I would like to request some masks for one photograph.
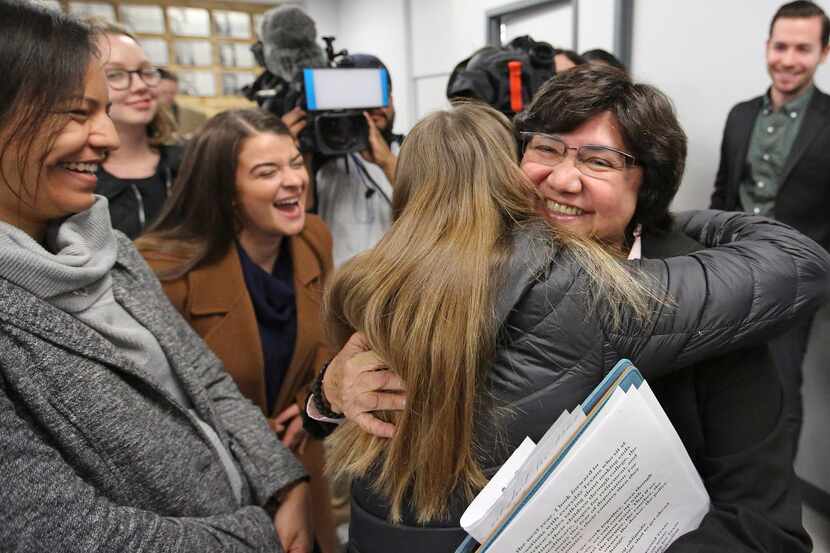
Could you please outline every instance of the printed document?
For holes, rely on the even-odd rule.
[[[698,527],[709,506],[708,494],[680,439],[646,382],[629,361],[620,362],[583,404],[561,416],[536,445],[527,438],[464,513],[460,524],[472,537],[457,550],[499,553],[661,553],[681,535]]]

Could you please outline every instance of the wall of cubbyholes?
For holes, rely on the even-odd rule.
[[[254,81],[260,71],[250,51],[250,46],[256,41],[262,14],[274,5],[234,2],[179,0],[38,0],[43,4],[80,16],[93,16],[126,25],[138,38],[154,65],[171,69],[179,76],[183,103],[210,113],[229,107],[249,104],[239,93],[240,88]]]

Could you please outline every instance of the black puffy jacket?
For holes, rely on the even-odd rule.
[[[830,257],[820,246],[785,225],[763,218],[737,213],[704,211],[681,214],[675,219],[679,228],[702,244],[719,247],[684,256],[631,262],[651,282],[661,301],[653,301],[654,316],[644,323],[625,310],[621,325],[611,324],[609,306],[599,302],[591,309],[589,280],[580,264],[568,252],[543,248],[549,242],[543,227],[518,234],[495,308],[502,324],[499,345],[490,372],[490,392],[503,407],[489,420],[479,421],[478,439],[486,453],[481,462],[491,475],[526,435],[537,441],[564,409],[572,409],[585,398],[621,357],[631,359],[647,379],[659,377],[712,356],[762,341],[795,319],[821,306],[830,291]],[[416,527],[414,514],[405,511],[401,527],[387,524],[388,505],[371,490],[371,475],[353,482],[353,503],[349,551],[355,553],[395,552],[410,553],[452,551],[464,536],[457,523],[466,505],[455,493],[447,494],[453,517],[429,527]],[[491,429],[500,428],[498,440]]]

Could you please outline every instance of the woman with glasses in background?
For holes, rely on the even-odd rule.
[[[110,116],[114,123],[121,142],[121,148],[111,153],[98,172],[97,193],[108,198],[113,227],[134,239],[157,217],[168,195],[179,166],[182,148],[173,142],[174,121],[167,110],[160,108],[157,99],[157,88],[161,79],[160,71],[152,65],[146,54],[133,35],[123,28],[113,24],[106,24],[99,45],[106,62],[105,71],[111,103]]]

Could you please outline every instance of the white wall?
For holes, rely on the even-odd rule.
[[[333,36],[338,36],[340,25],[340,0],[307,0],[292,2],[301,6],[315,22],[317,27],[318,37],[335,35]],[[320,40],[321,47],[324,41]]]
[[[591,49],[600,48],[613,53],[614,49],[613,33],[614,29],[614,8],[615,0],[581,0],[578,6],[578,32],[579,42],[577,46],[580,53]]]
[[[317,23],[319,36],[332,35],[336,36],[335,46],[337,50],[345,48],[351,53],[366,53],[374,55],[381,59],[389,69],[393,85],[392,92],[397,113],[395,128],[397,132],[405,132],[415,123],[410,119],[411,88],[408,84],[410,72],[408,57],[407,40],[408,27],[406,13],[407,2],[402,0],[306,0],[303,3],[306,10]]]
[[[511,0],[411,0],[410,17],[413,57],[413,120],[417,120],[428,112],[446,105],[444,93],[449,75],[456,64],[486,44],[487,12],[493,9],[516,4]],[[565,32],[550,28],[548,34],[533,32],[533,39],[547,41],[558,47],[571,47],[572,40],[576,38],[579,49],[602,47],[610,49],[613,21],[602,8],[613,9],[614,0],[579,0],[579,37],[574,37],[570,25]],[[571,11],[571,7],[561,6],[566,11]]]
[[[412,0],[411,5],[411,18],[413,49],[413,76],[444,72],[448,74],[457,63],[477,49],[485,45],[486,39],[486,10],[506,4],[503,0]]]
[[[486,43],[486,10],[505,4],[502,0],[411,0],[409,15],[412,45],[412,86],[414,91],[410,108],[413,120],[419,119],[432,110],[446,106],[445,92],[447,81],[454,66]]]
[[[569,3],[563,3],[552,7],[542,6],[515,14],[505,16],[501,18],[501,44],[506,44],[515,38],[526,35],[538,40],[544,40],[539,37],[555,37],[557,46],[566,49],[574,49],[574,7]]]
[[[635,78],[653,84],[668,94],[675,103],[679,118],[689,137],[689,153],[685,178],[674,204],[675,209],[707,207],[717,167],[723,127],[729,110],[736,102],[762,94],[769,85],[764,58],[765,44],[770,20],[782,1],[774,0],[731,0],[727,2],[667,2],[663,0],[635,0],[631,71]],[[817,72],[817,84],[830,91],[830,69],[823,67]],[[818,0],[823,9],[830,12],[830,0]]]

